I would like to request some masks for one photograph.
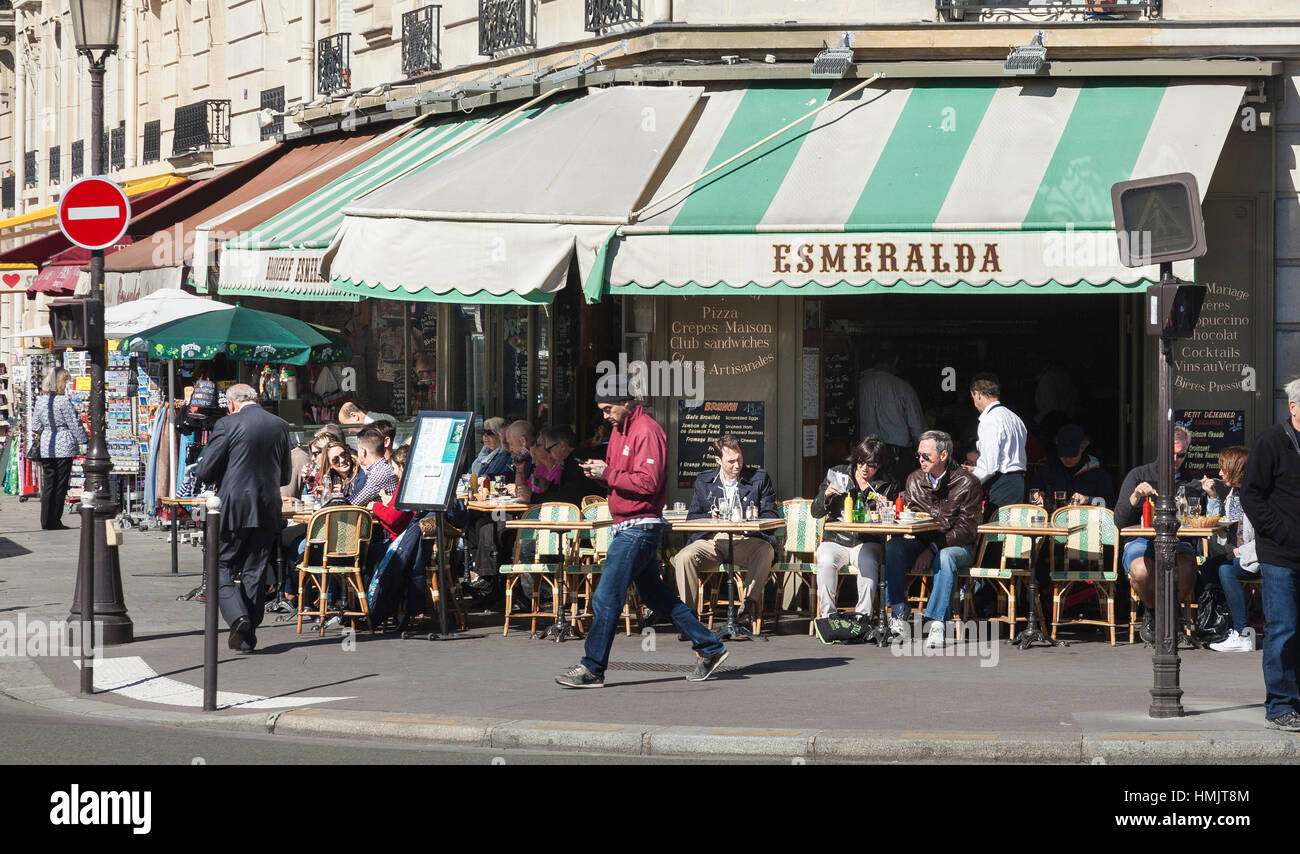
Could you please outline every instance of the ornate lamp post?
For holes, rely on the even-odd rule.
[[[90,257],[91,292],[86,304],[89,356],[91,379],[89,443],[83,466],[85,473],[85,490],[92,498],[87,503],[93,512],[93,537],[83,536],[79,560],[78,589],[87,561],[91,562],[95,594],[94,619],[103,625],[103,642],[107,645],[127,643],[133,639],[133,624],[127,615],[123,597],[116,549],[108,549],[107,525],[117,512],[117,506],[112,502],[108,476],[112,466],[106,443],[104,374],[106,362],[106,342],[104,338],[104,251],[96,248]],[[104,172],[103,131],[103,86],[106,59],[117,50],[122,0],[70,0],[71,21],[77,51],[88,58],[91,80],[90,173],[98,176]],[[80,618],[80,607],[77,603],[71,613]],[[93,550],[87,554],[87,543],[93,541]],[[74,602],[80,602],[80,588]]]

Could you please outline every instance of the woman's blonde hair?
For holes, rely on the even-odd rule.
[[[50,369],[46,376],[42,386],[42,393],[47,394],[62,395],[66,393],[66,388],[72,375],[65,369],[60,367],[55,367]]]

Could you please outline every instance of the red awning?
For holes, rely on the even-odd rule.
[[[42,293],[58,296],[70,296],[74,294],[77,282],[81,272],[77,263],[52,265],[48,266],[41,270],[27,290],[27,294]]]

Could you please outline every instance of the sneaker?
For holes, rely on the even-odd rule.
[[[926,643],[926,648],[941,648],[945,646],[945,642],[944,621],[939,620],[935,620],[930,623]]]
[[[1286,713],[1279,717],[1265,720],[1269,727],[1290,732],[1300,732],[1300,713],[1294,712]]]
[[[900,638],[906,641],[910,635],[909,625],[902,617],[892,616],[889,619],[889,629],[891,636]]]
[[[331,630],[340,627],[343,621],[337,614],[328,618],[324,624],[323,629],[326,630]]]
[[[687,681],[697,682],[704,681],[710,678],[730,653],[724,650],[723,652],[712,656],[699,656],[694,672],[686,676]]]
[[[567,688],[598,688],[603,686],[603,678],[593,674],[584,666],[580,664],[555,677],[556,683]]]
[[[1139,635],[1142,641],[1148,645],[1154,645],[1155,634],[1154,619],[1154,613],[1152,609],[1147,609],[1144,614],[1139,630]]]
[[[1219,652],[1254,652],[1254,643],[1252,638],[1238,634],[1235,629],[1229,631],[1228,636],[1222,641],[1209,644],[1210,649]]]

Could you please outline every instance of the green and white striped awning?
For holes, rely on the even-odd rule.
[[[590,300],[604,293],[854,293],[908,290],[935,292],[1129,292],[1159,277],[1155,268],[1128,269],[1119,264],[1109,190],[1117,181],[1178,172],[1193,172],[1204,195],[1245,88],[1241,83],[1215,80],[879,81],[812,117],[696,184],[693,179],[846,90],[855,82],[711,86],[672,166],[646,197],[653,202],[609,236],[584,287]],[[1189,261],[1177,273],[1192,278]]]
[[[566,101],[553,101],[523,110],[494,112],[447,119],[416,128],[352,170],[268,220],[221,245],[218,292],[316,300],[390,295],[366,284],[344,279],[324,281],[319,274],[321,260],[343,221],[343,208],[356,199],[399,178],[423,181],[430,166],[455,159],[491,139],[514,132],[542,115],[562,107]],[[403,298],[462,302],[475,297],[477,289],[468,281],[463,291],[437,294],[426,291]],[[506,294],[492,301],[525,303],[551,300],[528,294]],[[381,252],[391,251],[389,246],[374,247]]]

